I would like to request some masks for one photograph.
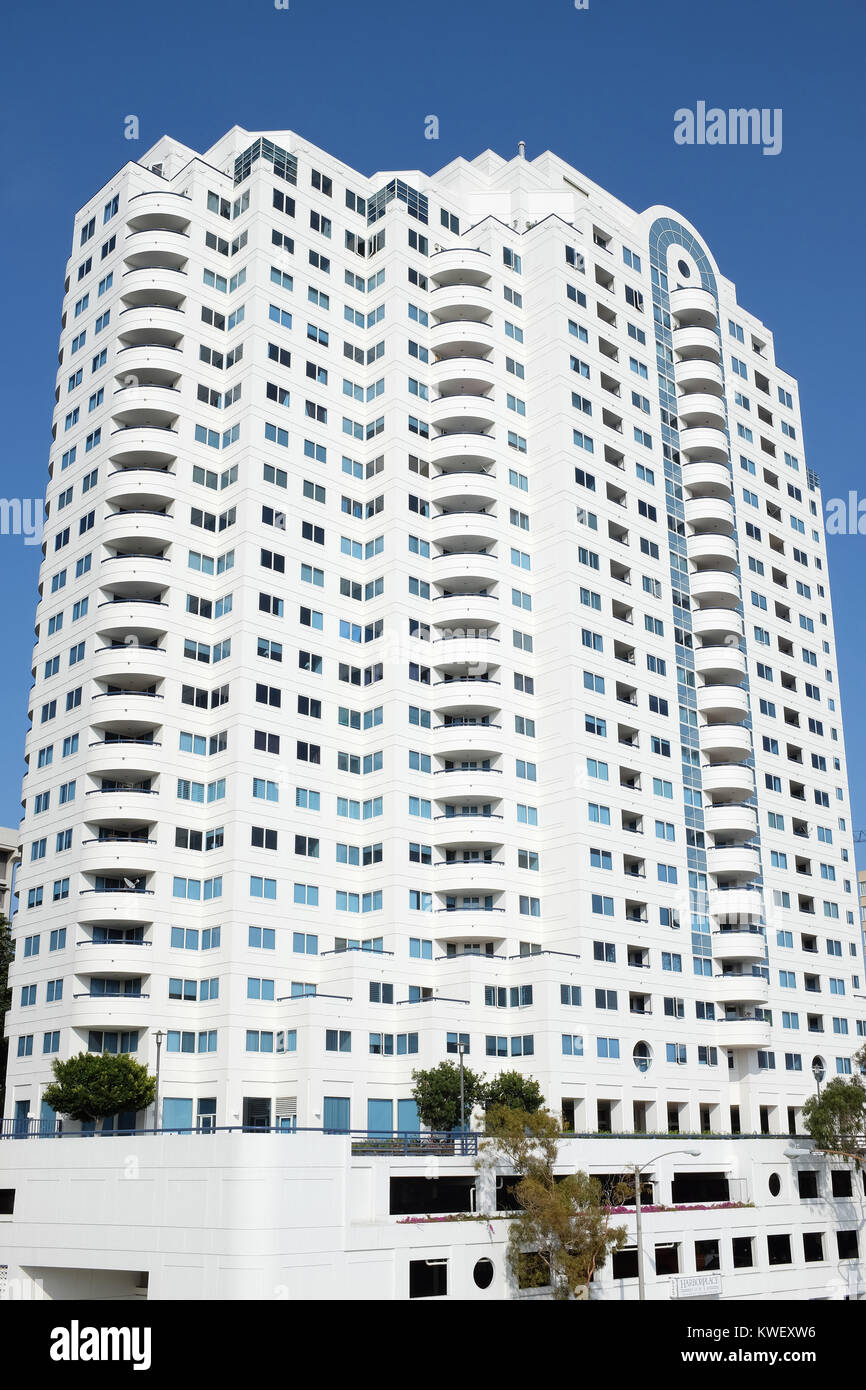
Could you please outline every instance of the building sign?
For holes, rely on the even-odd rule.
[[[715,1273],[676,1277],[671,1279],[671,1298],[708,1298],[722,1295],[721,1274]]]

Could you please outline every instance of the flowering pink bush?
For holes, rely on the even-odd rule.
[[[513,1212],[489,1214],[458,1213],[439,1215],[421,1215],[399,1218],[397,1224],[421,1224],[441,1222],[468,1221],[487,1221],[499,1219],[507,1219],[519,1213]],[[754,1203],[738,1201],[721,1202],[695,1205],[690,1204],[664,1205],[641,1205],[641,1214],[662,1212],[713,1211],[748,1208],[754,1207]],[[629,1214],[634,1212],[634,1206],[617,1206],[606,1208],[610,1214]]]

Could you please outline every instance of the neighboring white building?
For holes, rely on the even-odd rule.
[[[741,305],[695,229],[664,206],[637,214],[555,156],[457,159],[434,175],[392,171],[365,177],[288,131],[259,135],[235,128],[201,156],[166,137],[107,183],[76,216],[66,282],[24,794],[7,1108],[9,1129],[54,1122],[40,1100],[53,1059],[86,1050],[130,1051],[159,1072],[162,1126],[414,1131],[411,1073],[465,1049],[470,1068],[531,1072],[570,1129],[678,1133],[795,1134],[814,1076],[848,1075],[866,1029],[853,845],[819,482],[805,464],[796,382],[776,364],[771,333]],[[66,1139],[32,1148],[68,1161]],[[202,1151],[175,1137],[160,1153]]]
[[[19,832],[10,828],[0,828],[0,916],[8,919],[12,911],[12,886],[14,873],[20,862],[19,855]]]

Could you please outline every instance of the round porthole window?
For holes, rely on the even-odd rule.
[[[677,268],[680,274],[685,278],[690,278],[690,268],[686,262],[680,259],[677,263]]]
[[[781,1190],[781,1181],[778,1173],[775,1172],[770,1175],[768,1184],[770,1193],[773,1197],[778,1196]]]
[[[492,1261],[486,1258],[482,1258],[476,1262],[473,1272],[473,1278],[475,1283],[479,1288],[484,1289],[488,1288],[492,1282],[494,1273],[494,1267]]]
[[[649,1069],[652,1059],[652,1054],[650,1046],[645,1041],[641,1041],[635,1044],[633,1051],[633,1060],[634,1064],[639,1071],[645,1072]]]

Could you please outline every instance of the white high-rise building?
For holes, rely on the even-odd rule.
[[[576,1133],[762,1135],[802,1134],[801,1105],[823,1078],[849,1074],[866,1030],[857,892],[821,495],[805,460],[796,381],[776,363],[772,333],[742,305],[693,226],[665,206],[636,213],[554,155],[457,159],[438,172],[358,173],[293,133],[233,131],[201,155],[166,137],[97,192],[76,217],[66,278],[27,749],[6,1127],[54,1126],[41,1097],[55,1057],[106,1049],[160,1067],[159,1114],[120,1117],[122,1127],[416,1131],[411,1071],[459,1054],[474,1071],[520,1070],[537,1078],[548,1103]]]

